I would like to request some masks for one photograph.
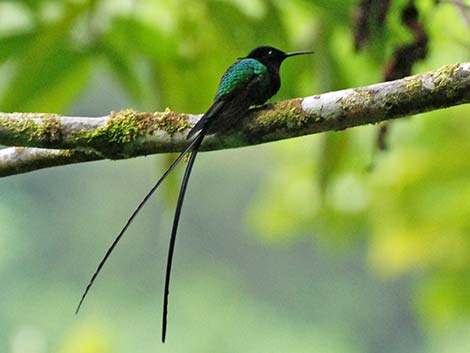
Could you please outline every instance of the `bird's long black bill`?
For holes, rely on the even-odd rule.
[[[286,57],[296,56],[299,55],[312,54],[315,52],[311,51],[299,51],[297,52],[288,53],[287,52]]]
[[[177,165],[184,157],[187,153],[191,151],[197,144],[198,148],[201,142],[199,140],[199,136],[191,142],[188,146],[178,157],[170,166],[161,177],[150,190],[143,199],[133,212],[120,232],[114,240],[97,267],[88,284],[84,292],[83,293],[75,312],[77,315],[79,311],[92,286],[107,260],[122,237],[136,216],[145,204],[162,183]]]
[[[170,238],[167,262],[166,271],[164,290],[163,315],[162,316],[162,342],[165,342],[167,327],[168,306],[169,292],[172,264],[178,226],[184,198],[189,179],[198,151],[200,145],[205,135],[204,129],[197,137],[194,144],[183,178],[178,198],[174,216],[173,225]]]

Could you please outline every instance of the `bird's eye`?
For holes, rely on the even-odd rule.
[[[273,53],[273,51],[271,49],[268,53],[268,55],[272,55]]]

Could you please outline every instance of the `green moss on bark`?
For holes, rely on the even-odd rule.
[[[51,144],[61,139],[63,126],[58,118],[57,120],[57,115],[47,114],[34,114],[22,113],[19,118],[13,118],[4,115],[0,115],[0,134],[6,135],[5,142],[11,141],[14,144],[18,144],[18,140],[26,146],[31,145],[31,141],[38,141],[46,147]],[[5,131],[3,134],[1,130]]]

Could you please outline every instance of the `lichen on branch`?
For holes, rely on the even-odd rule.
[[[234,129],[206,137],[200,150],[213,150],[252,145],[327,131],[342,129],[379,122],[470,102],[470,63],[446,65],[437,70],[393,81],[268,104],[251,110]],[[163,112],[148,113],[129,110],[118,111],[102,117],[66,117],[55,114],[33,113],[0,113],[0,144],[14,147],[0,150],[0,177],[48,167],[101,159],[121,159],[151,154],[181,151],[188,142],[185,137],[200,115],[173,112],[167,109]]]

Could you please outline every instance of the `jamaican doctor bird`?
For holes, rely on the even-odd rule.
[[[294,56],[313,53],[309,51],[303,51],[287,53],[270,46],[260,46],[251,50],[247,56],[239,59],[226,70],[221,79],[212,105],[188,133],[187,137],[189,144],[164,173],[147,194],[131,215],[102,258],[84,291],[76,310],[78,313],[95,280],[109,257],[131,223],[147,201],[182,159],[189,153],[189,157],[180,188],[171,232],[168,252],[164,290],[164,296],[162,322],[162,342],[165,342],[167,327],[169,290],[173,257],[178,225],[188,181],[201,143],[206,135],[229,130],[244,117],[251,107],[261,105],[278,92],[281,84],[279,69],[284,60]]]

